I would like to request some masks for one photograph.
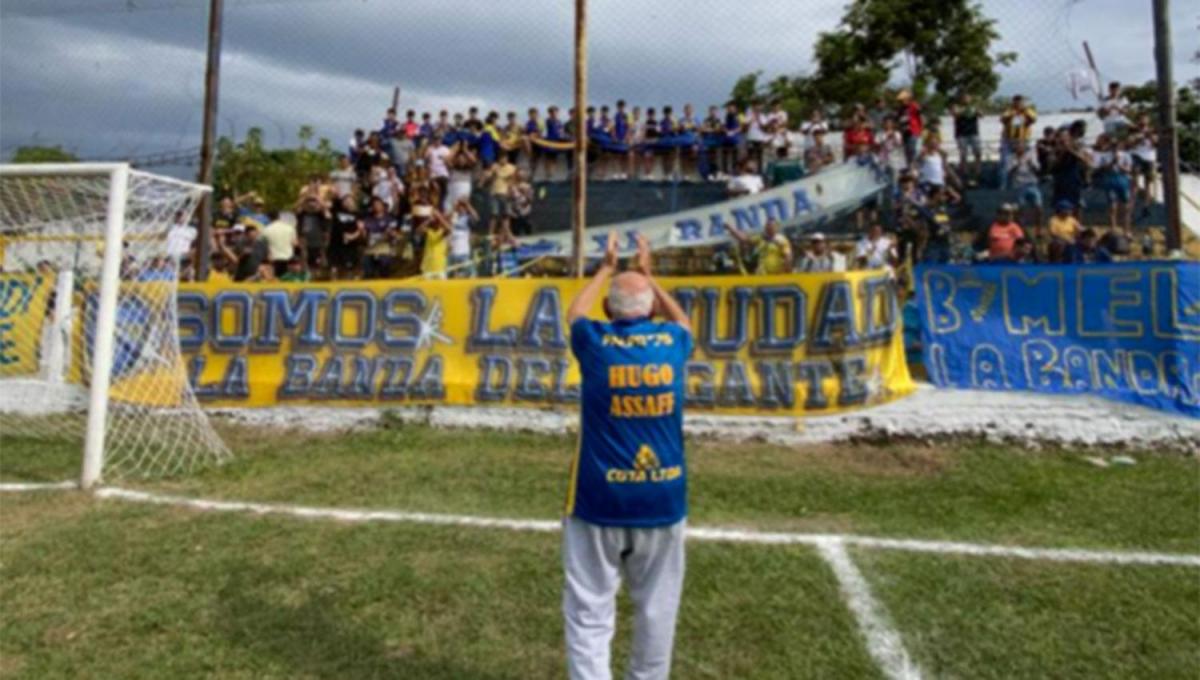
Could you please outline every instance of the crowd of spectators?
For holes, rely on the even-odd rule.
[[[1038,110],[1018,94],[999,118],[1003,127],[993,177],[983,178],[985,151],[980,134],[980,112],[968,95],[958,98],[950,109],[959,162],[949,159],[938,118],[927,118],[910,92],[855,107],[840,123],[840,159],[830,143],[831,125],[820,109],[795,125],[781,106],[711,107],[700,117],[689,103],[680,110],[630,107],[623,101],[585,111],[590,177],[597,180],[651,179],[660,167],[659,177],[723,183],[729,197],[752,194],[856,157],[868,157],[891,177],[891,194],[861,210],[855,218],[860,237],[851,248],[837,248],[822,234],[789,234],[773,221],[757,234],[730,228],[733,269],[767,274],[840,270],[918,262],[986,261],[1082,262],[1129,254],[1136,199],[1153,200],[1156,136],[1145,115],[1137,118],[1114,82],[1099,111],[1104,130],[1088,145],[1083,120],[1062,128],[1046,127],[1035,141]],[[531,107],[522,122],[515,112],[455,114],[389,110],[378,130],[356,130],[333,172],[308,178],[286,215],[268,209],[257,193],[221,197],[216,211],[210,277],[246,281],[420,277],[429,279],[518,274],[528,265],[517,257],[517,236],[533,233],[538,190],[533,181],[550,181],[570,174],[574,110],[562,117],[553,105],[544,114]],[[968,253],[955,232],[952,214],[982,181],[1012,197]],[[1084,188],[1100,187],[1109,200],[1109,230],[1103,239],[1080,224]],[[176,225],[171,256],[176,258],[195,234]]]

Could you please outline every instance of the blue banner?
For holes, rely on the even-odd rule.
[[[917,290],[922,332],[923,358],[931,383],[943,387],[997,390],[1027,390],[1052,393],[1093,394],[1200,418],[1200,263],[1132,262],[1100,265],[1060,266],[932,266],[917,268]]]

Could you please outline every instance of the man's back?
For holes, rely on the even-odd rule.
[[[581,368],[581,436],[568,490],[567,513],[598,525],[646,527],[671,525],[686,517],[686,489],[682,431],[682,420],[686,362],[692,348],[691,334],[679,325],[642,319],[603,322],[580,318],[571,325],[571,346]]]
[[[269,256],[272,261],[290,259],[294,253],[294,244],[296,240],[296,234],[295,227],[291,224],[282,220],[275,220],[264,229],[262,236],[267,242]]]

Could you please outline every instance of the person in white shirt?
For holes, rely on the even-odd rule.
[[[815,109],[812,113],[809,120],[804,122],[801,126],[800,131],[805,137],[805,148],[810,148],[817,143],[816,137],[818,133],[825,136],[829,131],[829,125],[820,109]]]
[[[262,237],[266,242],[268,253],[268,259],[273,269],[275,278],[281,277],[287,271],[288,263],[294,255],[299,244],[296,228],[294,223],[281,219],[278,211],[267,213],[270,221],[262,233]]]
[[[746,114],[746,139],[748,147],[748,157],[756,162],[758,167],[762,167],[764,159],[764,151],[771,138],[769,130],[769,116],[763,112],[758,104],[752,104]]]
[[[191,249],[197,235],[197,229],[186,221],[183,212],[176,212],[175,221],[168,231],[166,241],[166,247],[167,253],[174,263],[179,264],[190,255]]]
[[[741,172],[727,182],[727,191],[730,197],[736,197],[759,193],[763,191],[765,187],[763,179],[755,170],[754,160],[748,159],[741,165]]]
[[[472,224],[478,222],[479,217],[470,202],[469,197],[461,197],[455,203],[450,217],[451,223],[451,230],[449,244],[449,273],[452,278],[470,278],[475,276],[475,267],[471,257],[471,247],[470,240]]]
[[[1130,124],[1128,114],[1130,107],[1130,101],[1122,94],[1120,83],[1114,81],[1109,84],[1108,95],[1102,98],[1097,114],[1102,122],[1105,133],[1111,136],[1119,135],[1122,130]]]
[[[825,142],[825,131],[818,129],[813,132],[813,142],[805,149],[803,157],[807,174],[815,174],[823,168],[833,164],[835,160],[832,147]]]
[[[946,177],[945,158],[935,139],[929,139],[923,146],[916,162],[918,169],[918,180],[920,184],[928,189],[946,187]]]
[[[357,176],[347,156],[343,154],[338,156],[338,167],[330,173],[330,177],[336,198],[340,199],[352,194],[357,178]]]
[[[433,143],[426,149],[424,161],[427,167],[430,179],[437,185],[439,190],[438,195],[442,197],[446,196],[448,192],[449,176],[448,162],[452,154],[451,150],[445,143],[443,138],[435,136]]]
[[[809,248],[797,263],[795,271],[802,273],[835,272],[844,272],[846,268],[846,260],[844,255],[828,247],[825,237],[822,232],[815,232],[809,238]]]
[[[1134,171],[1133,182],[1135,189],[1140,178],[1142,186],[1142,193],[1147,205],[1156,201],[1156,191],[1157,149],[1158,137],[1148,115],[1144,114],[1138,118],[1137,124],[1130,137],[1130,153],[1132,158]]]
[[[395,166],[389,166],[385,169],[378,166],[374,172],[374,182],[372,188],[372,196],[383,200],[389,213],[395,209],[400,197],[403,193],[405,188],[397,173]]]
[[[1101,134],[1096,140],[1093,151],[1094,183],[1106,192],[1109,202],[1110,229],[1116,230],[1121,225],[1127,230],[1131,230],[1133,208],[1134,204],[1130,176],[1132,172],[1132,157],[1121,143],[1106,134]]]
[[[790,144],[788,127],[789,119],[788,113],[784,110],[781,103],[777,102],[772,107],[771,111],[768,115],[768,126],[772,136],[772,146],[776,151],[776,156],[781,157],[786,154],[781,154],[779,150],[788,148]]]
[[[883,119],[883,127],[876,133],[875,142],[880,165],[886,168],[890,168],[894,181],[907,167],[907,160],[905,156],[903,138],[896,126],[895,117],[888,116]]]
[[[896,250],[893,241],[884,233],[881,225],[877,223],[871,226],[865,236],[857,242],[855,249],[855,263],[860,268],[869,269],[890,268],[896,260]]]

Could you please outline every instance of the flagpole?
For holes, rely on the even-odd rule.
[[[587,133],[585,125],[585,114],[587,95],[587,70],[586,65],[587,53],[586,18],[587,0],[576,0],[575,7],[574,114],[573,118],[574,140],[574,169],[572,190],[573,262],[574,274],[578,279],[584,276],[584,236],[586,225],[587,155]]]

